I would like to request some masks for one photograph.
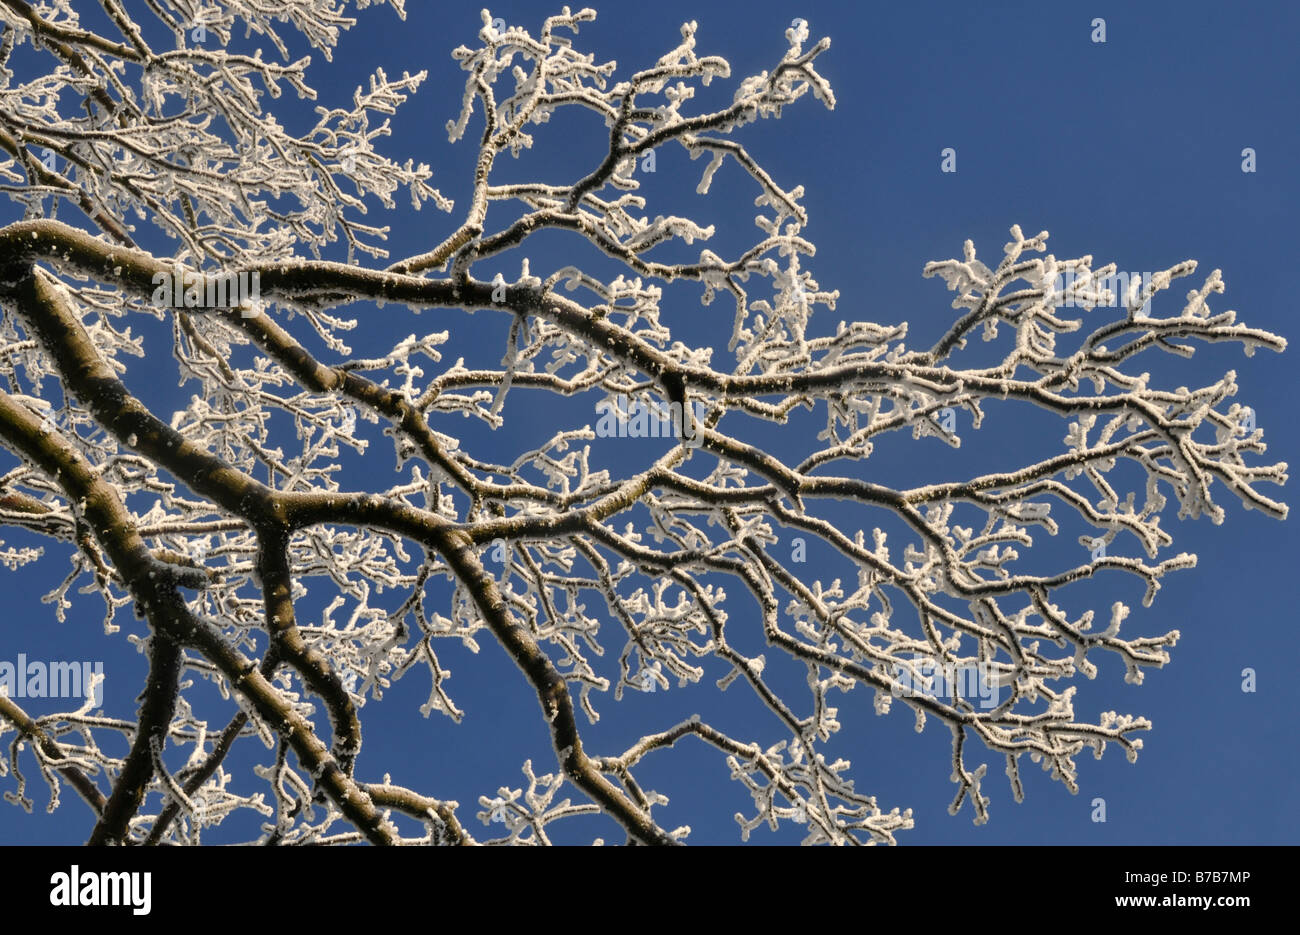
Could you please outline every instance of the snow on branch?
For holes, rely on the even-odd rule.
[[[696,107],[696,88],[733,78],[729,62],[697,51],[697,23],[682,24],[680,45],[632,73],[579,50],[575,37],[596,12],[565,9],[533,32],[484,10],[477,42],[452,52],[466,78],[447,135],[476,149],[455,220],[389,258],[385,227],[360,222],[369,202],[398,211],[397,191],[452,212],[425,164],[384,154],[390,123],[428,75],[377,73],[345,103],[320,102],[311,129],[295,135],[269,106],[287,89],[318,99],[277,29],[290,28],[327,57],[353,22],[336,0],[296,0],[276,19],[252,1],[149,3],[172,42],[155,49],[116,0],[103,3],[116,34],[90,33],[63,0],[36,7],[0,0],[0,186],[22,216],[0,229],[0,440],[14,456],[0,479],[0,522],[47,546],[4,545],[0,562],[12,570],[60,551],[72,566],[47,599],[62,620],[78,585],[104,602],[104,629],[150,649],[145,705],[134,722],[87,709],[36,718],[0,695],[0,735],[16,734],[0,764],[8,801],[30,808],[23,750],[58,803],[65,782],[91,806],[97,840],[197,843],[237,812],[260,815],[263,843],[478,843],[456,801],[394,783],[361,742],[396,680],[428,678],[419,712],[460,721],[475,701],[452,646],[490,667],[504,650],[536,699],[556,760],[547,774],[522,757],[526,789],[486,779],[478,802],[482,844],[549,844],[565,818],[601,813],[632,842],[681,844],[691,829],[660,824],[673,791],[644,789],[636,775],[679,742],[707,744],[739,789],[738,833],[796,825],[806,843],[894,843],[913,815],[857,789],[850,762],[825,753],[832,735],[861,723],[864,693],[878,715],[906,707],[919,731],[938,720],[952,736],[953,808],[989,820],[986,752],[1002,763],[1017,799],[1025,757],[1076,791],[1076,756],[1115,745],[1134,760],[1151,722],[1135,714],[1079,711],[1072,680],[1114,657],[1131,683],[1170,661],[1179,631],[1158,632],[1120,600],[1102,613],[1076,604],[1081,582],[1134,575],[1151,605],[1167,573],[1196,566],[1164,524],[1171,495],[1181,516],[1223,522],[1228,500],[1282,519],[1286,463],[1262,464],[1264,427],[1238,402],[1235,371],[1169,390],[1128,364],[1144,352],[1191,357],[1200,341],[1284,351],[1287,341],[1212,305],[1226,288],[1217,269],[1171,304],[1174,281],[1197,275],[1190,260],[1115,290],[1116,265],[1048,254],[1048,234],[1015,227],[994,266],[966,240],[960,257],[923,266],[953,293],[954,321],[932,346],[908,349],[908,324],[828,320],[842,294],[816,278],[804,187],[768,173],[742,130],[811,96],[833,111],[836,97],[816,66],[831,44],[796,20],[769,69],[740,79],[720,110]],[[977,442],[987,408],[1019,404],[1059,421],[1056,453],[1020,467],[906,487],[881,484],[869,461],[879,445]],[[730,258],[707,248],[715,223],[652,210],[646,169],[666,146],[700,159],[699,195],[729,163],[753,184],[756,233]],[[700,715],[634,739],[621,754],[589,751],[581,731],[628,699],[706,683],[746,695],[757,714],[750,737],[731,736]],[[565,106],[602,129],[608,148],[572,154],[571,182],[493,180],[499,156],[554,144],[545,124]],[[369,302],[435,310],[435,327],[395,332],[356,358],[342,336],[360,326],[345,310]],[[163,322],[182,391],[170,413],[151,410],[140,363]],[[683,342],[682,303],[730,295],[726,349]],[[491,315],[506,338],[483,355],[458,318]],[[255,793],[226,766],[234,745],[259,749]],[[239,22],[285,63],[226,50]],[[1074,556],[1045,569],[1041,536],[1079,536]],[[543,269],[535,236],[573,244],[573,259]],[[973,364],[967,343],[976,332],[1002,354],[995,365]],[[27,42],[49,70],[26,75],[9,53]],[[802,438],[790,415],[810,409],[825,428]],[[199,683],[215,685],[221,703],[197,702]],[[225,296],[228,277],[258,292]],[[610,262],[581,267],[592,246]],[[143,799],[122,791],[143,775]]]

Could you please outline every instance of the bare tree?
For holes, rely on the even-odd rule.
[[[696,87],[731,76],[726,60],[697,54],[694,22],[677,47],[643,70],[621,76],[571,44],[590,10],[549,17],[536,36],[484,13],[477,45],[454,51],[467,77],[451,141],[476,133],[479,149],[466,204],[437,237],[388,252],[384,227],[361,222],[367,199],[393,209],[398,191],[452,213],[426,165],[379,154],[388,119],[426,76],[377,74],[346,108],[318,106],[316,124],[297,136],[267,106],[286,89],[314,100],[305,58],[289,62],[290,38],[329,54],[350,20],[337,0],[295,0],[270,13],[254,0],[146,0],[154,19],[133,22],[120,0],[98,0],[104,28],[84,29],[69,0],[0,0],[0,177],[24,217],[0,229],[0,440],[15,459],[0,477],[0,522],[54,542],[74,567],[50,599],[62,619],[80,582],[103,599],[105,634],[138,642],[150,665],[135,720],[107,717],[90,698],[78,709],[35,718],[13,696],[0,698],[7,798],[31,808],[22,763],[35,764],[56,805],[67,782],[93,809],[92,843],[189,843],[236,812],[261,812],[264,842],[547,843],[552,821],[603,812],[635,843],[681,843],[690,829],[661,827],[654,813],[668,798],[637,781],[642,762],[684,739],[711,745],[752,799],[739,830],[800,822],[808,843],[892,843],[913,819],[855,787],[847,761],[824,754],[840,725],[835,696],[857,690],[950,728],[955,801],[987,819],[980,747],[1002,759],[1017,799],[1026,755],[1073,790],[1078,754],[1114,744],[1135,760],[1150,722],[1134,714],[1076,715],[1070,681],[1112,652],[1134,682],[1166,661],[1179,633],[1128,635],[1122,601],[1103,618],[1057,604],[1061,588],[1109,569],[1143,578],[1149,605],[1165,572],[1196,565],[1159,524],[1171,490],[1183,516],[1223,520],[1212,485],[1279,519],[1287,509],[1257,487],[1285,483],[1285,464],[1246,464],[1266,449],[1229,373],[1199,388],[1162,389],[1124,366],[1144,350],[1191,356],[1195,340],[1283,350],[1286,341],[1209,306],[1224,285],[1216,269],[1164,318],[1153,311],[1192,260],[1127,284],[1116,321],[1060,313],[1115,304],[1116,266],[1045,255],[1047,231],[1026,238],[1016,226],[995,267],[965,255],[924,267],[955,292],[955,320],[933,347],[906,348],[907,323],[815,325],[840,297],[811,277],[803,192],[766,172],[737,132],[810,94],[831,109],[836,99],[815,65],[830,44],[796,20],[772,70],[742,80],[721,109],[693,108]],[[480,799],[476,815],[439,795],[439,777],[406,789],[363,755],[361,706],[401,677],[430,679],[425,713],[461,718],[438,653],[446,644],[498,643],[534,690],[555,750],[555,770]],[[899,489],[868,479],[872,447],[893,431],[959,445],[958,413],[978,431],[986,403],[1034,405],[1066,427],[1064,450],[1015,470]],[[614,750],[589,750],[582,730],[627,693],[667,690],[720,675],[719,690],[741,682],[787,739],[770,746],[690,717]],[[657,155],[674,146],[704,160],[698,192],[730,161],[757,187],[757,237],[733,257],[689,246],[716,231],[681,215],[646,217],[642,184]],[[377,358],[353,357],[339,309],[366,302],[506,317],[509,335],[500,364],[468,368],[448,329],[414,334]],[[500,161],[533,145],[529,130],[569,107],[608,127],[608,151],[572,154],[573,182],[497,182]],[[549,440],[497,455],[471,452],[466,418],[494,431],[505,426],[507,394],[556,398]],[[141,400],[143,342],[132,321],[163,322],[189,399],[168,421]],[[676,299],[724,300],[733,327],[726,350],[681,342]],[[1035,574],[1020,557],[1064,515],[1090,531],[1070,566]],[[571,264],[548,270],[501,259],[548,230],[581,244]],[[656,458],[631,470],[604,435],[654,435],[664,426]],[[269,752],[254,776],[229,774],[231,748],[263,742]],[[966,344],[975,333],[1005,344],[995,365],[977,365]],[[229,50],[239,22],[283,59]],[[44,552],[12,545],[0,557],[14,569]],[[347,448],[383,468],[342,471]],[[332,598],[305,614],[306,580]],[[379,435],[390,438],[398,467],[368,448]],[[803,410],[825,423],[815,438],[799,435]],[[773,673],[805,672],[807,695]],[[226,709],[197,695],[215,684]],[[761,443],[784,425],[780,451]]]

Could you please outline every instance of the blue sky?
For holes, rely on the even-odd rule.
[[[921,278],[924,262],[959,257],[966,237],[992,267],[1013,224],[1052,232],[1047,249],[1061,259],[1085,254],[1128,271],[1161,270],[1190,257],[1201,266],[1155,301],[1164,313],[1217,267],[1228,289],[1211,303],[1291,341],[1300,72],[1295,56],[1300,10],[1286,5],[1015,3],[997,4],[700,3],[610,4],[575,38],[578,47],[631,72],[676,46],[682,21],[698,20],[697,52],[727,57],[734,73],[699,99],[728,101],[737,79],[772,66],[784,52],[783,30],[798,16],[833,43],[817,64],[839,98],[834,112],[807,96],[781,117],[740,131],[749,150],[782,186],[803,184],[817,256],[806,263],[823,288],[841,290],[837,311],[818,313],[829,328],[840,318],[910,323],[909,347],[929,343],[958,315],[941,281]],[[939,724],[915,734],[908,709],[878,718],[865,691],[844,695],[834,752],[853,760],[856,784],[887,807],[912,807],[917,827],[899,836],[903,844],[1294,844],[1300,829],[1293,699],[1296,526],[1249,512],[1216,485],[1226,522],[1181,521],[1167,508],[1173,550],[1198,553],[1199,568],[1170,574],[1151,609],[1140,607],[1142,584],[1113,572],[1057,598],[1074,613],[1122,599],[1133,608],[1126,633],[1183,632],[1169,665],[1132,687],[1114,662],[1080,687],[1075,711],[1086,720],[1107,709],[1145,715],[1155,724],[1135,765],[1112,747],[1100,761],[1080,755],[1078,796],[1024,763],[1026,802],[1013,803],[999,758],[971,753],[967,764],[989,761],[990,823],[974,827],[969,807],[950,817],[950,734]],[[487,645],[479,656],[448,649],[449,688],[468,715],[462,725],[418,716],[428,680],[418,671],[361,710],[367,741],[360,763],[438,797],[458,799],[472,833],[490,835],[474,818],[477,796],[520,785],[525,757],[542,773],[554,762],[534,695],[500,651]],[[384,154],[431,163],[439,190],[464,206],[474,158],[473,140],[448,145],[443,125],[458,114],[463,76],[449,51],[472,41],[480,25],[478,7],[411,0],[404,24],[388,10],[365,11],[329,63],[315,55],[311,76],[322,105],[341,105],[377,65],[394,74],[428,68],[429,80],[395,118]],[[52,551],[46,563],[0,574],[10,625],[0,658],[103,658],[110,673],[109,711],[129,716],[141,660],[121,637],[102,637],[98,597],[80,597],[63,625],[38,600],[68,567]],[[1061,449],[1066,423],[990,404],[986,432],[964,431],[961,451],[899,434],[862,467],[870,479],[901,484],[1014,467]],[[1145,356],[1137,362],[1167,388],[1210,383],[1235,368],[1241,403],[1253,406],[1269,447],[1264,461],[1297,463],[1295,345],[1283,355],[1201,345],[1191,360]],[[732,843],[740,839],[732,815],[751,804],[718,755],[688,742],[650,762],[639,780],[671,797],[660,824],[692,824],[691,843]],[[589,750],[614,753],[640,734],[696,712],[770,744],[782,738],[738,684],[720,696],[710,678],[690,688],[604,701],[600,725],[583,728]],[[717,223],[717,252],[751,238],[754,184],[728,166],[706,200],[693,194],[702,164],[665,150],[651,184],[650,216],[681,205],[702,223]],[[501,160],[498,178],[571,181],[598,163],[603,127],[578,121],[539,130],[536,146],[517,163]],[[72,796],[54,816],[44,815],[45,790],[36,788],[36,815],[0,807],[0,842],[74,842],[85,838],[87,811]],[[689,290],[667,293],[662,320],[695,342],[711,343],[730,329],[729,302],[702,308]],[[430,209],[414,215],[401,201],[384,219],[395,254],[428,249],[458,220]],[[499,361],[508,323],[450,311],[451,354]],[[158,343],[127,381],[166,413],[186,398],[164,344]],[[400,309],[359,308],[356,351],[383,347],[433,320]],[[476,443],[518,451],[527,435],[548,427],[549,402],[511,394],[506,434],[466,433]],[[816,431],[810,420],[765,437],[781,455],[801,458]],[[492,14],[535,31],[551,8],[538,2],[493,5]],[[536,272],[567,263],[573,240],[556,237],[529,248]],[[1074,564],[1081,549],[1063,533],[1055,542],[1036,535],[1035,559]],[[560,840],[621,839],[607,825],[581,818]],[[797,842],[796,829],[759,830],[754,843]],[[311,112],[287,96],[278,105],[288,126]],[[940,172],[940,152],[956,149],[957,172]],[[352,463],[346,476],[362,484],[374,466]],[[1091,821],[1095,797],[1106,799],[1107,822]],[[1090,41],[1096,17],[1106,19],[1106,43]],[[1256,152],[1258,172],[1240,170],[1245,147]],[[1245,668],[1257,672],[1257,692],[1240,690]],[[1291,502],[1293,492],[1265,486],[1264,493]],[[617,458],[654,457],[628,445]]]

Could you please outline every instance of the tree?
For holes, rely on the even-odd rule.
[[[1144,351],[1192,357],[1194,340],[1284,350],[1285,340],[1209,307],[1224,285],[1216,269],[1166,318],[1154,310],[1195,261],[1139,278],[1046,253],[1047,231],[1026,238],[1017,225],[993,268],[966,241],[963,257],[925,265],[954,292],[955,321],[932,347],[907,348],[907,325],[812,320],[841,297],[811,277],[803,192],[764,170],[738,132],[810,94],[832,110],[836,99],[815,65],[831,44],[796,19],[773,69],[742,80],[718,109],[693,106],[697,90],[732,75],[723,58],[696,55],[695,23],[683,25],[681,44],[644,70],[622,75],[572,45],[590,10],[548,17],[536,37],[485,12],[477,46],[454,51],[468,78],[450,140],[480,133],[468,206],[458,214],[423,163],[391,161],[374,147],[426,74],[376,75],[348,109],[318,106],[316,123],[297,134],[266,107],[287,86],[314,100],[305,69],[259,3],[149,3],[156,20],[135,23],[118,0],[102,0],[104,29],[84,29],[68,1],[0,0],[0,145],[6,190],[25,216],[0,229],[4,357],[0,436],[15,462],[0,479],[0,521],[72,555],[72,571],[50,597],[60,621],[83,578],[104,603],[106,637],[125,631],[149,661],[135,720],[103,716],[92,691],[79,709],[33,717],[10,691],[0,701],[10,799],[31,808],[21,758],[34,762],[56,805],[67,782],[93,809],[92,843],[191,843],[232,816],[258,812],[266,842],[544,843],[557,820],[602,812],[636,843],[681,843],[690,829],[662,827],[654,812],[669,800],[636,777],[680,740],[711,746],[751,798],[739,828],[801,824],[807,843],[893,843],[913,818],[858,789],[848,760],[826,754],[840,726],[837,695],[870,691],[878,714],[902,706],[951,730],[954,803],[988,819],[978,748],[1002,759],[1017,799],[1025,756],[1074,790],[1078,754],[1115,745],[1134,761],[1150,723],[1138,715],[1076,715],[1072,680],[1113,654],[1133,681],[1166,662],[1179,635],[1122,636],[1130,608],[1117,600],[1102,614],[1057,603],[1066,587],[1110,570],[1138,577],[1150,605],[1166,572],[1195,566],[1161,525],[1171,490],[1182,516],[1223,521],[1215,480],[1246,506],[1283,519],[1287,508],[1257,488],[1285,482],[1285,464],[1247,465],[1265,446],[1230,373],[1197,389],[1163,390],[1125,366]],[[364,756],[362,706],[416,671],[430,679],[422,714],[461,718],[439,650],[495,643],[531,687],[556,755],[549,774],[523,763],[527,786],[480,797],[479,831],[430,777],[417,789],[398,784]],[[1065,425],[1064,451],[1014,470],[902,487],[873,481],[871,452],[894,432],[960,447],[959,415],[978,431],[987,408],[1025,403]],[[702,157],[701,196],[724,164],[740,168],[757,189],[758,235],[736,254],[692,247],[718,232],[675,213],[644,217],[646,181],[673,146]],[[665,724],[617,750],[590,749],[583,734],[629,694],[665,693],[710,679],[745,686],[786,739],[762,743],[697,716]],[[572,153],[572,182],[499,181],[541,125],[575,111],[609,129],[605,153]],[[367,303],[439,310],[439,326],[375,356],[353,356],[338,310]],[[385,228],[359,221],[369,200],[393,209],[398,188],[457,219],[429,241],[385,249]],[[150,321],[165,325],[189,401],[166,420],[158,388],[131,384]],[[349,20],[334,0],[285,5],[281,19],[327,57]],[[726,351],[692,341],[687,299],[732,305]],[[1071,524],[1085,530],[1077,562],[1037,572],[1020,555]],[[482,345],[449,316],[476,311],[508,323],[499,363],[465,366]],[[285,65],[230,49],[237,21],[275,46]],[[232,774],[233,752],[262,742],[269,752],[246,774]],[[2,553],[11,569],[39,559],[44,550],[22,544]],[[547,238],[562,238],[572,262],[542,267]],[[967,343],[977,332],[1003,356],[984,366]],[[395,465],[370,449],[380,431],[393,443]],[[1123,314],[1099,323],[1118,296]]]

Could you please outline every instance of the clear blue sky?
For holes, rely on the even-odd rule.
[[[807,264],[824,288],[841,290],[840,308],[821,319],[908,320],[912,346],[934,338],[956,314],[942,283],[920,278],[925,261],[958,257],[965,238],[994,266],[1011,225],[1052,232],[1048,250],[1061,258],[1085,254],[1128,271],[1160,270],[1192,257],[1201,268],[1156,300],[1164,313],[1212,269],[1221,268],[1228,290],[1212,304],[1237,309],[1244,321],[1293,340],[1294,220],[1297,198],[1300,11],[1293,5],[1006,3],[672,3],[610,4],[575,39],[579,48],[619,62],[621,74],[648,65],[676,44],[681,21],[698,20],[697,52],[727,57],[734,75],[702,100],[730,99],[735,80],[774,65],[786,47],[781,33],[797,15],[833,44],[818,64],[839,98],[832,113],[808,96],[778,120],[744,127],[745,145],[783,186],[803,184],[817,256]],[[1057,599],[1074,612],[1123,600],[1133,608],[1126,633],[1183,632],[1170,664],[1134,688],[1111,661],[1094,682],[1078,681],[1077,714],[1090,720],[1106,709],[1145,715],[1155,724],[1135,765],[1113,747],[1100,762],[1082,754],[1078,796],[1023,762],[1027,801],[1014,804],[998,757],[969,753],[968,766],[988,760],[992,821],[976,828],[969,806],[950,818],[950,734],[937,723],[916,735],[908,709],[877,718],[865,691],[844,696],[834,752],[853,760],[856,783],[886,806],[913,807],[916,829],[900,834],[901,843],[1199,844],[1294,843],[1298,837],[1293,646],[1297,599],[1297,525],[1248,512],[1216,485],[1227,522],[1163,520],[1178,550],[1198,553],[1199,568],[1170,575],[1151,609],[1140,607],[1141,584],[1113,573]],[[360,712],[367,729],[359,772],[384,771],[424,792],[461,801],[463,821],[479,836],[476,796],[519,784],[525,756],[544,772],[554,763],[533,694],[495,646],[476,657],[449,649],[450,689],[467,715],[463,725],[418,716],[428,680],[418,671]],[[471,177],[473,142],[447,143],[443,125],[458,114],[463,78],[450,49],[474,41],[479,7],[411,0],[405,24],[386,9],[364,12],[329,64],[316,55],[311,74],[323,106],[341,106],[376,65],[394,74],[428,68],[430,81],[396,116],[383,153],[431,163],[436,187],[464,207]],[[127,716],[142,665],[122,636],[103,638],[97,597],[79,597],[67,623],[58,625],[38,598],[67,566],[54,558],[16,573],[0,571],[9,625],[0,658],[95,655],[110,673],[109,711]],[[989,406],[989,432],[964,431],[962,452],[900,435],[865,464],[870,478],[961,477],[1060,450],[1065,424]],[[1245,358],[1239,346],[1200,346],[1193,360],[1139,359],[1168,388],[1209,383],[1235,368],[1242,402],[1255,407],[1269,447],[1265,460],[1296,463],[1296,345]],[[640,780],[674,800],[656,815],[665,827],[692,823],[691,843],[738,842],[733,812],[750,810],[748,797],[715,753],[688,743],[652,761]],[[783,738],[737,685],[720,698],[710,679],[695,687],[603,703],[601,724],[584,728],[589,750],[614,754],[639,734],[695,712],[770,743]],[[666,150],[652,188],[718,225],[721,249],[750,235],[754,187],[737,172],[720,173],[710,201],[691,201],[701,165]],[[539,130],[535,151],[499,165],[502,179],[575,180],[598,162],[602,127]],[[36,787],[37,815],[0,806],[0,842],[70,842],[85,838],[87,810],[71,795],[55,817],[41,814],[45,790]],[[442,238],[455,219],[429,209],[415,216],[401,201],[390,222],[395,252],[415,252]],[[357,350],[385,346],[434,320],[393,307],[361,310]],[[500,322],[454,313],[451,353],[499,359],[505,333]],[[731,320],[729,302],[702,309],[689,292],[676,292],[664,306],[664,322],[692,337]],[[162,344],[127,379],[163,409],[168,398],[188,399]],[[535,31],[551,8],[537,2],[492,6],[492,14]],[[546,406],[513,395],[507,413],[521,433]],[[621,839],[605,825],[581,820],[560,840]],[[567,262],[558,238],[533,251],[534,272]],[[1038,538],[1044,558],[1077,562],[1078,546]],[[777,451],[795,457],[812,439],[775,436]],[[291,127],[311,113],[286,95],[282,120]],[[791,842],[799,835],[758,830],[755,843]],[[956,149],[958,172],[940,173],[940,151]],[[1107,42],[1090,41],[1094,17],[1106,19]],[[1258,172],[1240,171],[1245,147],[1257,152]],[[1107,822],[1089,820],[1097,796],[1107,800]],[[1257,671],[1257,692],[1240,690],[1246,667]],[[1264,492],[1294,503],[1295,490],[1264,487]],[[481,441],[519,450],[519,437]],[[9,546],[27,541],[5,529]]]

